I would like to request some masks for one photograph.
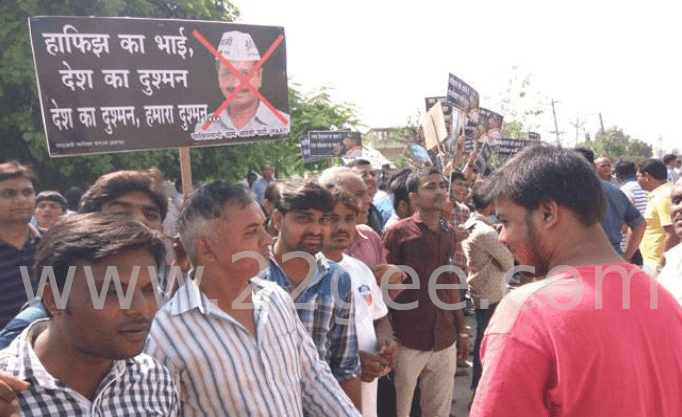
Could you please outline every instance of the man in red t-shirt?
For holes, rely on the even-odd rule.
[[[519,264],[534,268],[535,275],[547,277],[543,280],[521,287],[505,297],[498,307],[486,331],[481,351],[483,373],[469,416],[577,416],[648,416],[667,417],[682,415],[682,402],[678,399],[682,388],[682,350],[675,348],[682,345],[682,309],[667,291],[636,267],[625,262],[613,249],[601,226],[605,203],[604,192],[599,179],[585,160],[575,152],[549,147],[525,149],[494,174],[489,185],[490,196],[496,201],[497,213],[503,227],[499,240],[508,245]]]

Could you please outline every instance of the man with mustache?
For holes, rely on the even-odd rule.
[[[584,157],[570,150],[546,146],[539,146],[523,150],[492,175],[486,195],[496,203],[497,215],[503,226],[499,241],[508,245],[517,262],[534,269],[534,274],[546,277],[537,282],[524,285],[505,296],[498,306],[487,328],[481,349],[483,372],[470,413],[471,417],[564,416],[619,416],[624,417],[647,416],[670,417],[682,415],[682,405],[678,397],[682,384],[682,350],[661,348],[682,345],[682,309],[672,296],[650,277],[635,266],[626,262],[613,248],[601,224],[606,208],[606,196],[602,182]]]
[[[297,317],[293,301],[279,286],[256,277],[260,270],[267,267],[267,258],[272,238],[265,232],[263,212],[251,193],[242,186],[233,186],[224,181],[218,181],[194,190],[185,200],[180,219],[180,236],[191,263],[197,267],[170,301],[161,308],[154,321],[146,351],[166,365],[181,386],[182,413],[184,417],[203,416],[265,416],[302,417],[306,411],[309,415],[334,417],[359,415],[332,375],[327,364],[319,357],[310,336]]]
[[[360,367],[351,280],[347,272],[337,265],[319,254],[329,233],[331,213],[333,208],[333,198],[329,190],[312,181],[301,186],[283,192],[280,204],[272,213],[273,225],[278,234],[272,249],[269,268],[263,271],[259,277],[275,282],[290,293],[296,304],[298,315],[314,341],[321,359],[326,360],[334,376],[357,408],[361,408]]]
[[[33,322],[5,349],[0,352],[0,369],[17,379],[6,383],[18,391],[14,395],[0,382],[0,415],[10,415],[13,399],[22,416],[70,415],[129,416],[177,416],[179,411],[179,400],[176,387],[170,373],[160,362],[142,353],[157,308],[156,287],[150,269],[158,271],[164,260],[165,246],[158,235],[134,219],[113,217],[97,213],[63,217],[54,224],[43,238],[36,254],[34,275],[41,276],[44,268],[51,268],[55,277],[45,285],[41,298],[50,318]]]
[[[40,237],[39,231],[29,224],[34,211],[35,199],[35,183],[36,179],[31,169],[16,162],[7,162],[0,165],[0,266],[0,326],[1,330],[20,310],[23,305],[28,301],[20,271],[21,266],[28,267],[30,276],[32,275],[31,267],[34,260],[34,256]],[[30,277],[32,283],[34,279]]]
[[[218,116],[217,120],[211,123],[207,129],[203,130],[203,121],[199,122],[195,128],[195,134],[220,132],[255,133],[263,130],[267,131],[266,136],[281,134],[284,127],[287,134],[290,126],[290,116],[286,113],[275,110],[286,119],[286,125],[251,91],[245,87],[233,97],[232,102]],[[261,58],[259,51],[250,34],[238,31],[224,32],[216,50],[243,76],[247,76]],[[229,97],[241,82],[227,67],[216,59],[216,67],[219,87],[224,97]],[[256,89],[260,89],[263,83],[263,69],[261,66],[248,82]]]
[[[378,377],[395,367],[400,346],[393,334],[392,326],[388,317],[388,310],[383,300],[383,296],[372,271],[366,264],[351,256],[344,254],[344,250],[350,245],[356,233],[356,220],[359,208],[356,200],[340,188],[336,187],[331,190],[334,200],[334,206],[331,216],[330,236],[325,237],[322,252],[326,257],[342,266],[350,275],[353,289],[357,336],[362,368],[362,406],[361,410],[364,417],[377,417],[377,401]]]

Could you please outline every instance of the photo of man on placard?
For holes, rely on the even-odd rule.
[[[342,146],[338,147],[334,151],[335,156],[339,157],[350,158],[362,158],[362,139],[360,135],[356,132],[348,132],[344,137],[342,141]]]
[[[194,133],[203,133],[234,132],[245,135],[262,136],[266,130],[265,136],[271,136],[277,134],[288,133],[290,126],[290,115],[274,108],[269,108],[254,92],[244,87],[234,96],[225,109],[217,115],[208,116],[208,122],[201,122],[196,125]],[[250,34],[238,31],[223,32],[217,51],[245,78],[261,59],[261,55]],[[225,98],[230,97],[241,82],[240,78],[229,68],[220,61],[216,60],[217,77],[219,88]],[[254,74],[248,82],[259,91],[263,83],[263,68],[261,67]],[[278,117],[276,111],[282,118]]]

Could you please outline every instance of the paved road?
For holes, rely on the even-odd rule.
[[[468,367],[469,375],[455,377],[455,387],[453,397],[453,402],[450,414],[450,417],[468,417],[468,405],[472,397],[472,392],[469,387],[470,386],[472,367]],[[470,329],[470,333],[475,333],[475,318],[472,316],[466,316],[467,327]],[[473,358],[471,355],[469,359],[469,364],[472,365]],[[474,340],[472,336],[471,341],[472,346]]]

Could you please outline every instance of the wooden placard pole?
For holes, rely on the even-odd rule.
[[[179,148],[180,162],[181,171],[182,187],[182,191],[185,196],[189,194],[192,190],[193,186],[192,178],[191,161],[191,156],[190,152],[191,148]]]

